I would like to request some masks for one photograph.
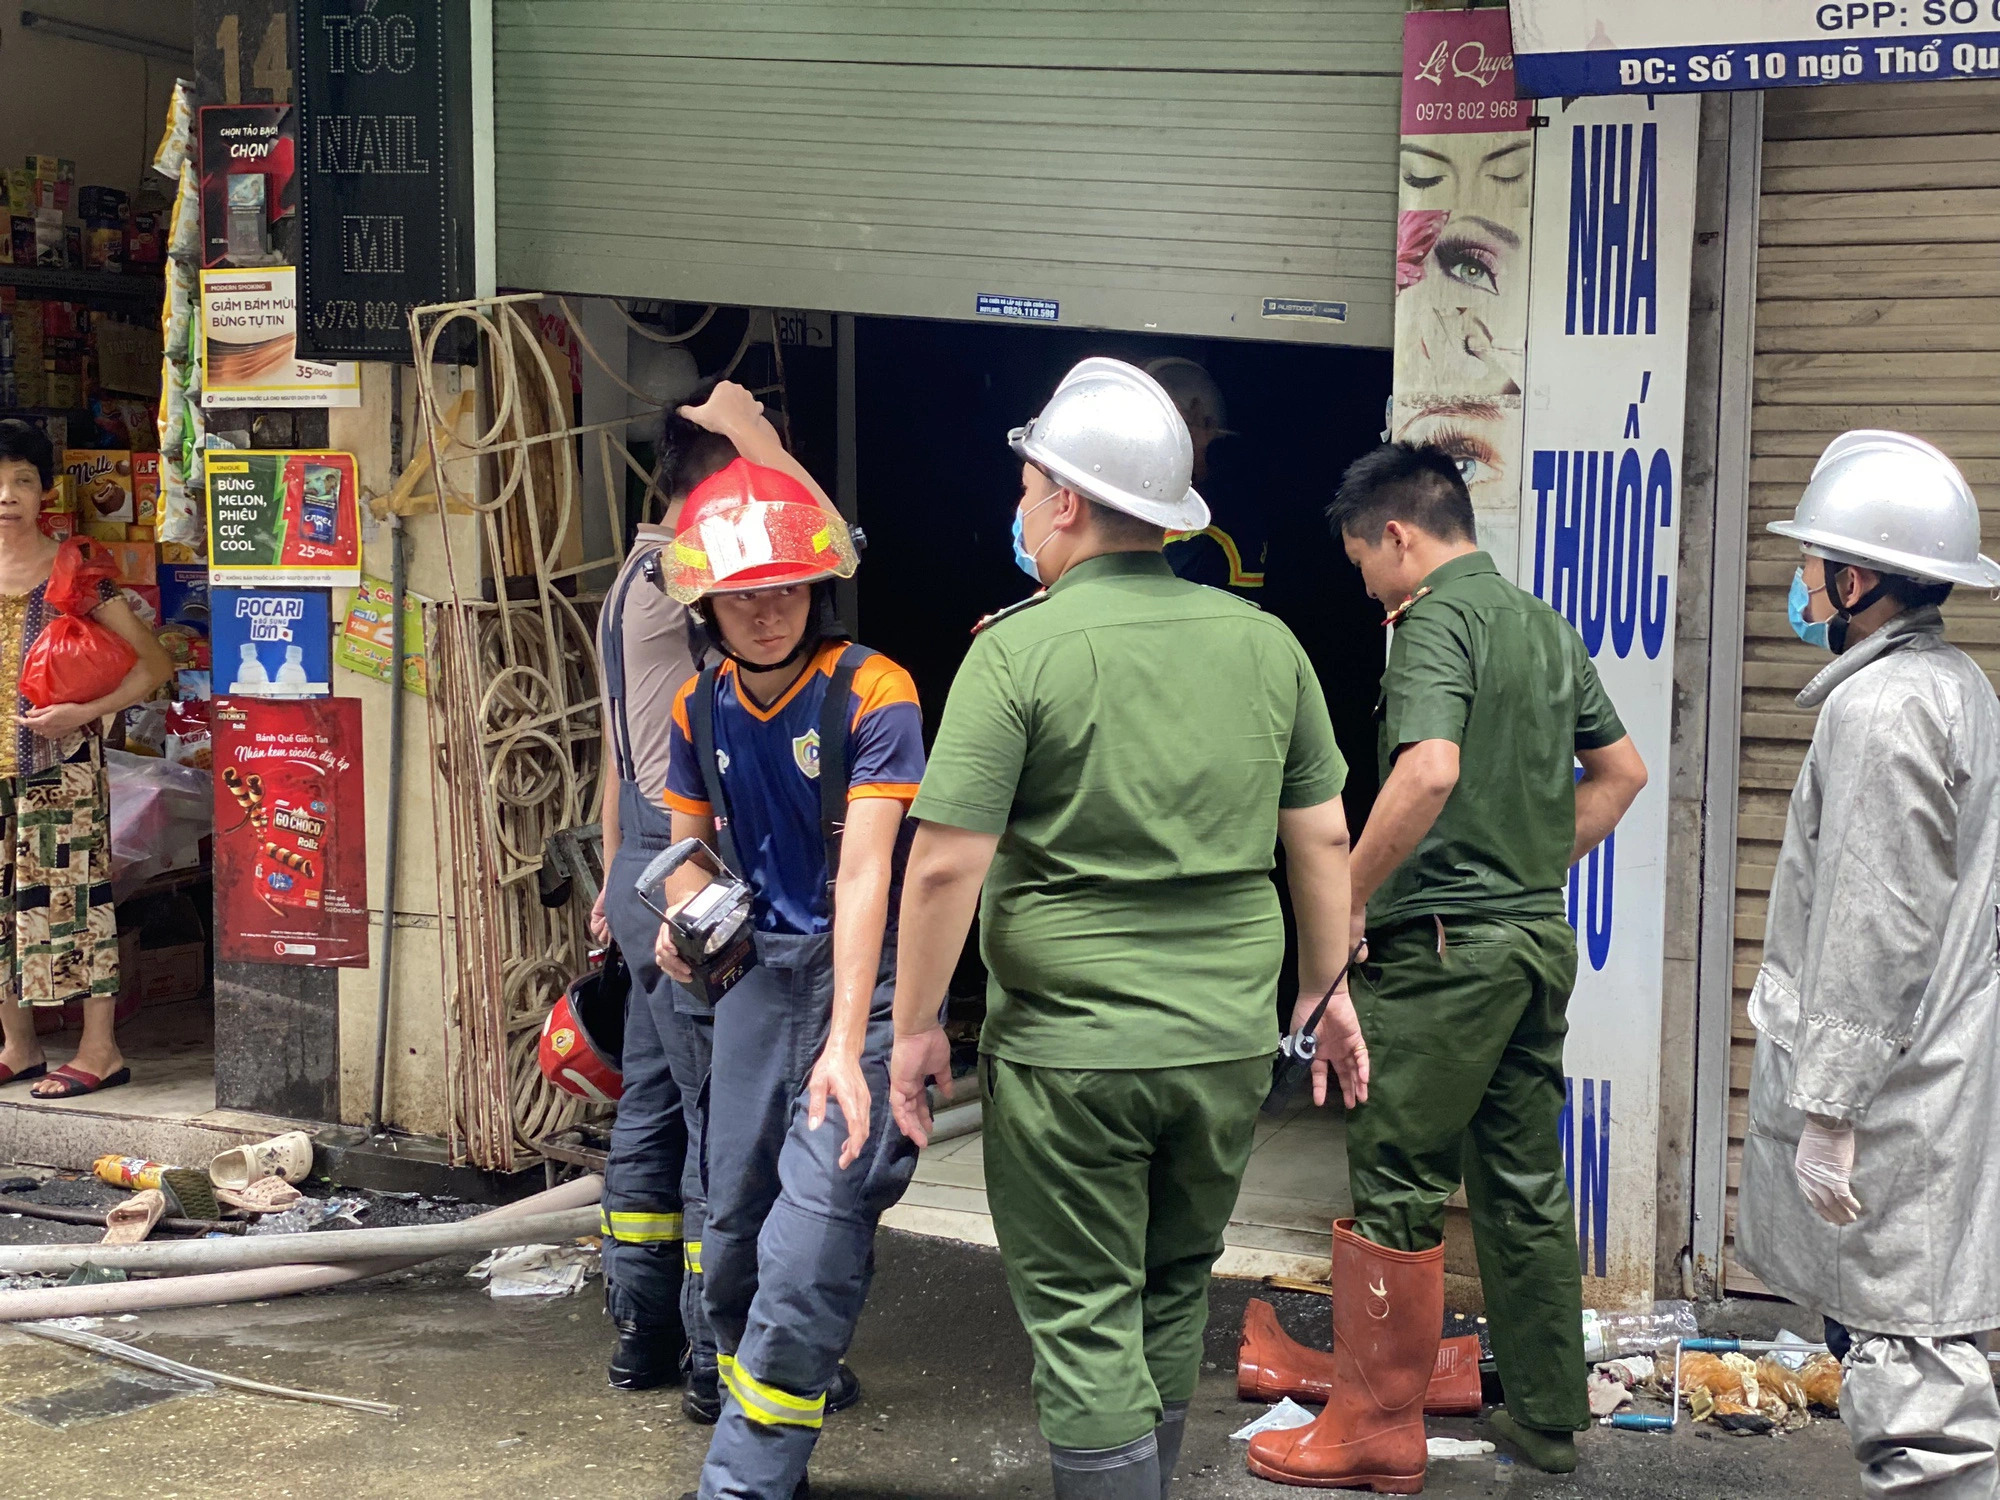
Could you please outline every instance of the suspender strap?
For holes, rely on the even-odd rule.
[[[823,700],[819,728],[819,779],[822,807],[822,831],[826,849],[826,886],[828,914],[832,914],[849,793],[850,703],[854,679],[860,665],[876,653],[864,646],[848,644],[837,661]]]
[[[601,630],[603,641],[602,659],[605,690],[604,712],[608,715],[616,769],[621,781],[636,782],[637,773],[625,707],[627,692],[626,665],[622,631],[624,610],[631,588],[644,570],[643,562],[633,562],[623,570],[603,608]]]
[[[737,852],[724,786],[718,763],[714,723],[717,664],[710,664],[703,669],[688,703],[692,737],[707,796],[716,825],[718,851],[732,872],[741,877],[746,873]]]

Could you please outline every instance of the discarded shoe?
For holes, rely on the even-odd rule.
[[[291,1184],[302,1182],[312,1173],[313,1147],[311,1138],[305,1131],[291,1131],[262,1142],[240,1147],[218,1154],[209,1163],[209,1177],[215,1187],[241,1189],[262,1178],[277,1177]]]
[[[1251,1298],[1245,1312],[1239,1347],[1237,1372],[1239,1400],[1274,1403],[1288,1397],[1304,1403],[1324,1404],[1332,1381],[1333,1354],[1300,1344],[1284,1332],[1270,1303]],[[1476,1334],[1442,1340],[1423,1404],[1426,1415],[1477,1415],[1483,1410],[1479,1340]]]
[[[793,1500],[810,1500],[810,1488],[808,1479],[802,1478],[799,1482],[793,1494]],[[679,1500],[698,1500],[697,1492],[690,1491],[683,1494]]]
[[[217,1188],[214,1195],[219,1203],[255,1215],[281,1213],[298,1203],[304,1195],[281,1177],[266,1177],[258,1180],[243,1188]]]
[[[205,1173],[188,1168],[166,1168],[161,1171],[160,1189],[166,1201],[168,1216],[196,1220],[216,1220],[220,1213],[213,1187]]]
[[[162,1192],[156,1189],[147,1189],[138,1192],[124,1202],[110,1209],[106,1215],[106,1231],[101,1242],[105,1245],[129,1245],[144,1242],[165,1213],[166,1201]]]

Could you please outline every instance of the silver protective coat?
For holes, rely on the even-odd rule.
[[[1769,523],[1768,531],[1797,540],[1819,555],[1881,571],[1975,587],[2000,588],[2000,565],[1980,553],[1981,525],[1977,501],[1959,470],[1943,452],[1921,439],[1887,430],[1854,430],[1837,437],[1822,454],[1791,521]]]
[[[1079,363],[1068,373],[1041,412],[1027,425],[1009,434],[1011,450],[1065,486],[1110,507],[1173,532],[1199,532],[1208,526],[1211,514],[1201,496],[1192,488],[1193,448],[1188,426],[1164,388],[1143,370],[1115,359],[1094,356]]]
[[[1971,1341],[1889,1337],[1853,1329],[1854,1346],[1846,1362],[1840,1396],[1840,1415],[1861,1470],[1861,1489],[1866,1500],[1991,1500],[2000,1490],[2000,1408],[1986,1354]]]
[[[1938,610],[1924,607],[1898,616],[1819,672],[1797,701],[1821,714],[1793,793],[1771,890],[1764,959],[1748,1005],[1757,1032],[1739,1202],[1738,1257],[1769,1289],[1855,1328],[1908,1337],[1947,1337],[2000,1326],[2000,794],[2000,702],[1978,665],[1944,640]],[[1852,1186],[1864,1213],[1845,1228],[1827,1224],[1810,1208],[1793,1174],[1796,1147],[1807,1112],[1854,1125],[1856,1150]]]

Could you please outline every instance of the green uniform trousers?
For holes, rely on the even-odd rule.
[[[1010,1289],[1035,1355],[1034,1386],[1042,1433],[1055,1446],[1092,1449],[1113,1447],[1149,1434],[1161,1418],[1162,1402],[1189,1400],[1196,1387],[1207,1318],[1209,1281],[1249,1158],[1257,1112],[1273,1077],[1270,1056],[1205,1065],[1135,1070],[1067,1070],[1019,1065],[988,1054],[982,1057],[984,1170],[989,1203]]]
[[[1463,1179],[1471,1215],[1494,1354],[1510,1410],[1518,1420],[1549,1430],[1583,1430],[1588,1424],[1577,1231],[1560,1147],[1559,1124],[1565,1105],[1563,1049],[1576,963],[1574,933],[1559,916],[1525,921],[1446,917],[1441,944],[1437,922],[1425,917],[1371,937],[1371,952],[1351,987],[1371,1059],[1369,1100],[1347,1116],[1347,1148],[1357,1231],[1372,1242],[1407,1252],[1440,1244],[1446,1200]]]

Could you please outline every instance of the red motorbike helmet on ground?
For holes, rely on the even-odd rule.
[[[602,965],[577,978],[557,1002],[544,1023],[538,1043],[538,1065],[551,1085],[573,1096],[594,1103],[614,1103],[623,1095],[622,1043],[631,976],[615,944],[605,951]]]

